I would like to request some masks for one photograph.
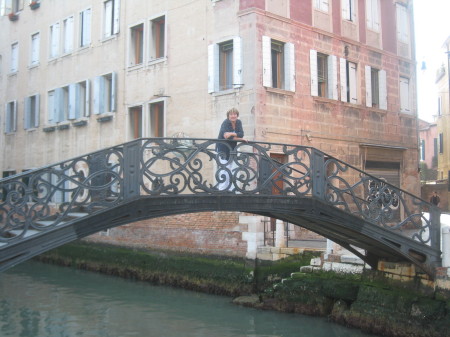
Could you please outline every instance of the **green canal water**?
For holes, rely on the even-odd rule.
[[[230,298],[159,286],[83,271],[34,262],[27,262],[0,274],[0,337],[73,337],[77,336],[108,337],[186,336],[207,337],[213,336],[224,337],[244,336],[248,337],[265,336],[359,337],[372,336],[353,329],[349,329],[326,321],[326,319],[240,307],[232,304]]]

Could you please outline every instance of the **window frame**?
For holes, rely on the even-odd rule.
[[[314,9],[319,10],[323,12],[328,13],[330,9],[330,1],[328,0],[313,0],[313,5]]]
[[[128,67],[133,67],[140,66],[144,64],[145,52],[144,54],[145,48],[145,26],[144,22],[140,22],[129,26],[129,33],[128,38],[129,36],[128,51]],[[139,29],[136,28],[139,27]]]
[[[410,79],[403,76],[400,76],[399,81],[399,85],[400,107],[400,112],[408,114],[412,114],[411,107],[411,94]]]
[[[17,130],[17,114],[18,104],[17,100],[13,100],[6,103],[5,112],[5,117],[4,132],[7,134],[15,133]]]
[[[40,123],[40,94],[35,94],[25,98],[24,115],[24,129],[27,130],[38,128]]]
[[[60,22],[57,22],[50,25],[49,34],[49,59],[54,59],[60,56],[60,52],[61,48],[60,46],[61,34],[61,27]]]
[[[104,0],[103,3],[103,31],[102,35],[104,40],[109,39],[113,37],[119,33],[120,15],[120,0]],[[111,4],[111,8],[108,7],[108,4]]]
[[[366,0],[366,25],[367,29],[369,29],[375,32],[380,32],[381,30],[380,8],[380,4],[379,0]]]
[[[92,8],[87,8],[79,12],[79,48],[84,48],[89,47],[91,43],[92,25]]]
[[[320,52],[316,50],[310,49],[310,84],[311,96],[318,97],[326,98],[334,100],[338,100],[337,56],[331,55]],[[319,77],[319,64],[322,63],[324,73],[326,70],[326,80],[325,78],[321,81]],[[320,89],[319,91],[320,83],[323,83],[321,91]]]
[[[166,132],[166,107],[167,99],[155,99],[148,102],[148,114],[147,112],[148,118],[148,133],[147,133],[150,138],[161,137],[165,137],[167,133]],[[160,121],[159,117],[163,116],[162,117],[162,121],[158,123],[158,130],[155,135],[155,132],[153,123],[152,112],[153,114],[152,108],[155,107],[161,108],[161,105],[163,110],[158,112],[157,120]],[[161,130],[162,134],[158,134]]]
[[[385,70],[376,68],[366,65],[365,68],[366,99],[366,107],[370,107],[377,108],[383,110],[387,110],[387,103],[388,99],[387,92],[387,85],[386,72]],[[373,74],[377,71],[378,76],[372,80]],[[373,87],[373,85],[378,83],[377,87]],[[375,102],[378,106],[373,106]]]
[[[17,73],[19,70],[19,43],[20,42],[16,41],[11,44],[11,50],[10,69],[10,73]]]
[[[275,84],[277,85],[281,84],[281,88],[276,88],[283,90],[288,91],[295,92],[296,88],[295,61],[295,45],[292,43],[273,39],[268,36],[262,36],[262,53],[263,69],[262,67],[263,75],[263,86],[269,88],[275,88],[273,81],[273,68],[275,64],[277,67],[282,64],[284,69],[278,68],[277,70],[283,75],[283,80]],[[272,40],[283,45],[283,57],[273,62],[272,47]]]
[[[242,41],[240,37],[236,36],[231,39],[229,39],[208,45],[208,93],[212,93],[239,88],[243,86],[242,67]],[[220,45],[232,41],[233,45],[232,49],[233,53],[232,58],[232,84],[230,88],[226,89],[221,89],[221,80],[220,49]]]
[[[140,105],[134,105],[128,108],[130,131],[130,135],[132,135],[128,138],[131,140],[137,139],[143,137],[144,133],[144,108],[142,104]]]
[[[340,79],[341,97],[341,101],[353,104],[358,104],[358,64],[343,58],[340,58]]]
[[[62,20],[62,47],[61,45],[62,51],[62,55],[66,55],[72,53],[74,49],[74,34],[75,22],[74,15],[71,15]]]
[[[149,19],[148,36],[145,40],[148,41],[148,48],[149,62],[156,62],[164,60],[167,56],[167,16],[164,12],[164,14],[157,15]],[[164,26],[161,30],[161,21],[163,21]]]
[[[36,32],[32,34],[31,35],[30,54],[30,67],[38,66],[40,63],[40,32]],[[37,36],[37,39],[33,38]]]
[[[355,23],[357,19],[357,13],[356,4],[355,0],[341,0],[341,11],[342,19],[346,20],[347,21]]]
[[[112,72],[102,75],[98,76],[94,78],[93,89],[93,114],[100,115],[106,113],[111,113],[116,111],[117,107],[116,97],[117,97],[117,72]]]
[[[405,5],[398,3],[396,3],[396,21],[397,37],[398,41],[406,44],[410,44],[409,18],[407,9]]]

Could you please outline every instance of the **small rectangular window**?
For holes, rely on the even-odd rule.
[[[272,88],[284,88],[284,43],[278,41],[272,40],[271,43],[271,49],[272,71]]]
[[[142,137],[142,129],[143,125],[142,116],[143,118],[142,111],[142,106],[137,106],[129,109],[130,123],[131,138],[133,139],[137,139]]]
[[[149,106],[150,116],[150,137],[163,137],[165,136],[164,127],[165,123],[164,110],[164,101],[160,101],[160,102],[151,103]]]
[[[35,128],[39,126],[39,112],[40,106],[39,99],[39,95],[32,95],[34,96],[30,96],[25,99],[25,108],[24,125],[24,129],[30,129]]]
[[[311,95],[314,96],[323,97],[336,100],[338,99],[337,57],[334,55],[328,55],[318,52],[315,50],[310,50],[310,64],[311,86]]]
[[[327,93],[328,81],[328,69],[327,65],[328,63],[327,59],[327,55],[326,55],[319,53],[317,55],[317,64],[318,86],[318,96],[321,97],[328,97]]]
[[[379,0],[366,0],[366,16],[367,28],[373,31],[378,32],[380,31],[380,27],[379,6]]]
[[[85,10],[80,13],[80,47],[85,47],[91,44],[91,10],[90,8]]]
[[[40,34],[38,33],[36,33],[31,36],[31,54],[30,65],[33,66],[37,65],[39,64],[40,42]]]
[[[119,32],[119,8],[120,0],[108,0],[104,2],[104,31],[103,35],[105,39],[116,34]]]
[[[351,21],[356,21],[356,13],[355,0],[341,0],[342,12],[342,17],[344,20]]]
[[[231,89],[233,86],[233,40],[219,44],[219,74],[220,90],[224,90]]]
[[[400,108],[401,112],[407,113],[411,113],[410,102],[410,94],[409,79],[407,78],[400,77]]]
[[[63,23],[63,53],[66,54],[71,53],[73,50],[74,29],[74,17],[72,16],[62,21],[64,22]]]
[[[397,37],[399,41],[405,43],[409,43],[409,32],[408,15],[406,7],[400,4],[396,4],[397,24]]]
[[[143,47],[144,39],[143,35],[144,31],[144,24],[140,24],[130,28],[130,39],[129,58],[130,66],[138,65],[143,63],[143,59],[144,55],[143,52],[144,48]]]
[[[372,107],[379,107],[379,102],[380,104],[379,97],[379,70],[374,68],[371,68],[371,81],[372,101]]]
[[[444,153],[444,142],[443,133],[439,133],[439,153],[442,154]]]
[[[16,131],[17,119],[17,101],[11,101],[6,104],[5,128],[5,133],[12,133]]]
[[[151,60],[165,57],[165,48],[166,20],[164,15],[155,19],[151,20],[150,30],[151,28],[150,37],[150,58]]]
[[[94,114],[102,114],[108,112],[112,112],[116,111],[116,73],[111,73],[96,77],[94,81],[93,97],[94,103]]]
[[[54,58],[59,56],[60,40],[60,28],[59,23],[56,23],[50,26],[50,52],[49,54],[50,58]]]
[[[19,50],[19,46],[18,42],[11,44],[11,64],[10,71],[13,73],[18,71],[18,66]]]
[[[314,0],[314,8],[325,12],[328,12],[329,8],[329,0]]]

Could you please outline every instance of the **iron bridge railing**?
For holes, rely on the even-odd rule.
[[[71,219],[116,206],[127,200],[141,196],[154,196],[187,194],[194,195],[231,193],[249,195],[275,194],[284,196],[316,198],[333,206],[389,230],[399,231],[422,243],[440,249],[439,211],[428,203],[411,194],[311,147],[292,145],[256,142],[241,142],[233,149],[227,162],[222,162],[216,148],[219,141],[229,146],[228,141],[211,139],[175,138],[155,138],[151,139],[140,139],[6,178],[0,181],[0,248],[28,236],[47,231],[65,224]],[[277,161],[271,157],[272,153],[282,154],[285,160]]]

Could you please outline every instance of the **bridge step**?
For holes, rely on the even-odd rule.
[[[36,224],[44,227],[47,227],[54,224],[55,221],[46,221],[40,220],[42,221],[36,221]],[[58,223],[58,226],[65,224],[66,222],[63,221],[63,222]]]
[[[73,218],[81,218],[89,215],[89,213],[74,212],[72,213],[68,213],[67,216]]]
[[[30,229],[26,231],[23,237],[24,238],[26,238],[34,235],[40,233],[40,231],[34,230],[30,230]],[[24,232],[21,230],[11,230],[7,232],[15,236],[18,236],[22,234]]]

